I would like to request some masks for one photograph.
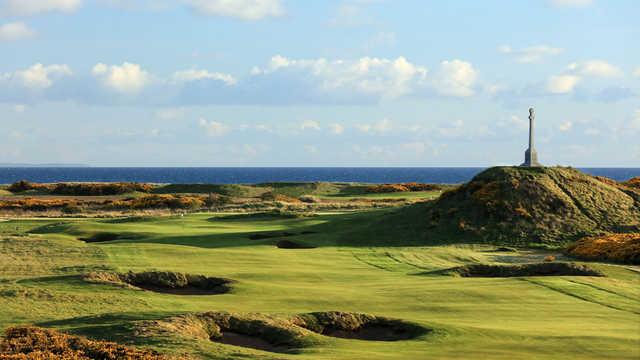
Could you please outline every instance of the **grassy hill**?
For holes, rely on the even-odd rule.
[[[593,177],[571,168],[557,167],[535,168],[507,167],[493,167],[479,174],[468,183],[444,194],[433,204],[426,207],[423,218],[426,241],[444,241],[461,240],[477,242],[495,242],[515,244],[562,244],[581,237],[606,232],[630,232],[640,230],[640,192],[611,180]]]

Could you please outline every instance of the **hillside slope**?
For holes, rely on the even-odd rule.
[[[449,241],[462,240],[519,244],[539,243],[562,244],[583,236],[607,232],[630,232],[640,230],[640,191],[607,179],[596,178],[571,168],[557,167],[535,168],[507,167],[493,167],[479,174],[468,183],[454,190],[445,193],[436,201],[428,206],[425,213],[427,241]]]

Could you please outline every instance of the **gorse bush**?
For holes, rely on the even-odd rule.
[[[54,185],[50,192],[51,194],[62,195],[94,196],[117,195],[135,192],[141,192],[148,193],[154,188],[151,184],[141,183],[119,182],[121,183],[59,183]]]
[[[442,187],[436,184],[427,184],[423,183],[409,182],[411,183],[388,184],[374,185],[366,187],[365,191],[368,193],[385,193],[402,192],[421,191],[425,191],[440,190]]]
[[[116,360],[120,359],[143,360],[154,360],[167,359],[154,351],[132,349],[112,342],[95,341],[81,337],[64,334],[53,330],[34,327],[14,327],[6,329],[4,339],[0,344],[0,360],[47,360],[51,359],[64,360]]]
[[[626,234],[612,234],[600,236],[586,237],[577,241],[569,246],[566,251],[567,255],[586,260],[594,260],[618,262],[621,263],[640,264],[640,233],[630,233]]]
[[[121,200],[107,201],[105,203],[105,207],[109,209],[120,210],[126,210],[130,209],[134,210],[147,209],[161,209],[165,208],[172,209],[197,209],[205,207],[205,197],[197,196],[186,196],[164,195],[149,195],[137,198],[129,198]]]
[[[20,180],[10,185],[7,189],[7,190],[11,192],[16,193],[32,190],[42,189],[47,187],[45,185],[41,184],[32,183],[26,180]]]
[[[87,196],[98,196],[117,195],[135,192],[143,192],[147,193],[154,189],[154,185],[143,183],[122,182],[116,183],[67,183],[45,184],[32,183],[25,180],[21,180],[10,185],[7,189],[14,193],[18,193],[33,190],[40,190],[51,194],[58,195]]]

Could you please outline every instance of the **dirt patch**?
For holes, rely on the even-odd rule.
[[[277,247],[281,249],[314,249],[315,247],[313,246],[300,243],[290,240],[281,240],[276,243]]]
[[[153,351],[145,350],[139,350],[127,347],[111,342],[96,341],[81,337],[68,335],[54,330],[34,327],[15,327],[6,329],[4,338],[0,344],[0,359],[64,359],[87,360],[94,359],[113,360],[120,359],[143,360],[158,360],[167,358]]]
[[[490,250],[486,251],[489,252],[516,252],[518,251],[514,248],[508,247],[497,247],[497,248]]]
[[[120,286],[137,288],[149,291],[179,295],[207,295],[228,293],[231,289],[232,280],[221,278],[173,272],[152,271],[137,273],[132,272],[124,273],[100,272],[92,272],[84,276],[84,280],[95,283],[111,284]]]
[[[412,339],[428,333],[430,330],[419,325],[401,320],[364,314],[332,311],[333,312],[318,312],[299,315],[293,320],[296,324],[309,330],[326,336],[373,341],[395,341]]]
[[[585,265],[561,262],[549,262],[545,263],[518,264],[510,265],[491,265],[485,264],[467,265],[425,274],[455,275],[463,277],[519,277],[542,276],[605,276],[599,271],[591,268]]]

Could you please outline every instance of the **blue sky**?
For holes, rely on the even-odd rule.
[[[374,0],[0,0],[0,163],[76,163],[109,166],[485,166],[521,163],[526,146],[528,106],[537,108],[537,144],[540,160],[547,165],[598,166],[640,166],[640,24],[640,8],[636,0],[486,0],[482,1]]]

